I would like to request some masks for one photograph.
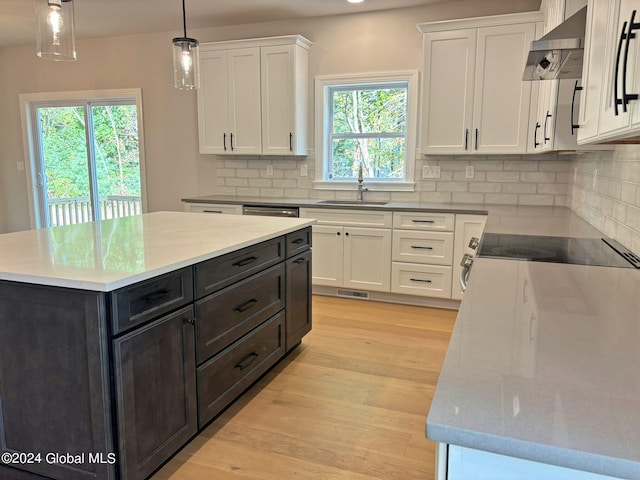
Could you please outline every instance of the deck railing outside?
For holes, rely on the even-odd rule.
[[[72,198],[48,199],[48,205],[50,224],[52,226],[58,226],[90,222],[93,218],[91,208],[91,203],[89,197],[76,197]],[[142,210],[141,197],[131,196],[121,196],[112,195],[99,198],[99,204],[101,219],[108,219],[124,217],[141,214]]]

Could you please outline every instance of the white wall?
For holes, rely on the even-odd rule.
[[[73,63],[49,62],[36,58],[34,46],[0,49],[0,233],[30,228],[25,173],[17,170],[15,162],[24,161],[18,99],[19,93],[126,88],[142,88],[144,109],[148,211],[181,210],[181,197],[215,193],[217,188],[216,158],[198,154],[197,135],[196,93],[176,91],[172,86],[171,39],[177,32],[78,40],[78,60]],[[437,20],[505,13],[505,6],[522,11],[538,10],[539,0],[468,0],[384,12],[286,21],[189,31],[202,42],[288,34],[302,34],[314,42],[310,57],[310,79],[319,74],[354,73],[400,69],[420,69],[421,35],[415,27],[417,23]]]

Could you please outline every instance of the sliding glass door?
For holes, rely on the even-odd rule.
[[[31,102],[32,136],[31,140],[34,152],[33,168],[35,176],[34,203],[39,226],[46,227],[72,224],[142,214],[142,184],[138,106],[135,98],[75,101],[43,101]]]

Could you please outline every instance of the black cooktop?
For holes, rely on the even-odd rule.
[[[640,258],[614,240],[607,238],[577,238],[486,233],[481,240],[476,257],[500,258],[557,263],[632,268],[640,268]]]

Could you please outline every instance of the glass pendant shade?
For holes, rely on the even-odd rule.
[[[174,84],[177,89],[184,90],[196,89],[200,87],[199,58],[199,43],[196,39],[185,37],[173,38],[173,56],[174,78]]]
[[[36,6],[36,33],[37,55],[42,58],[59,61],[76,61],[76,56],[74,22],[74,5],[72,0],[35,0]]]

